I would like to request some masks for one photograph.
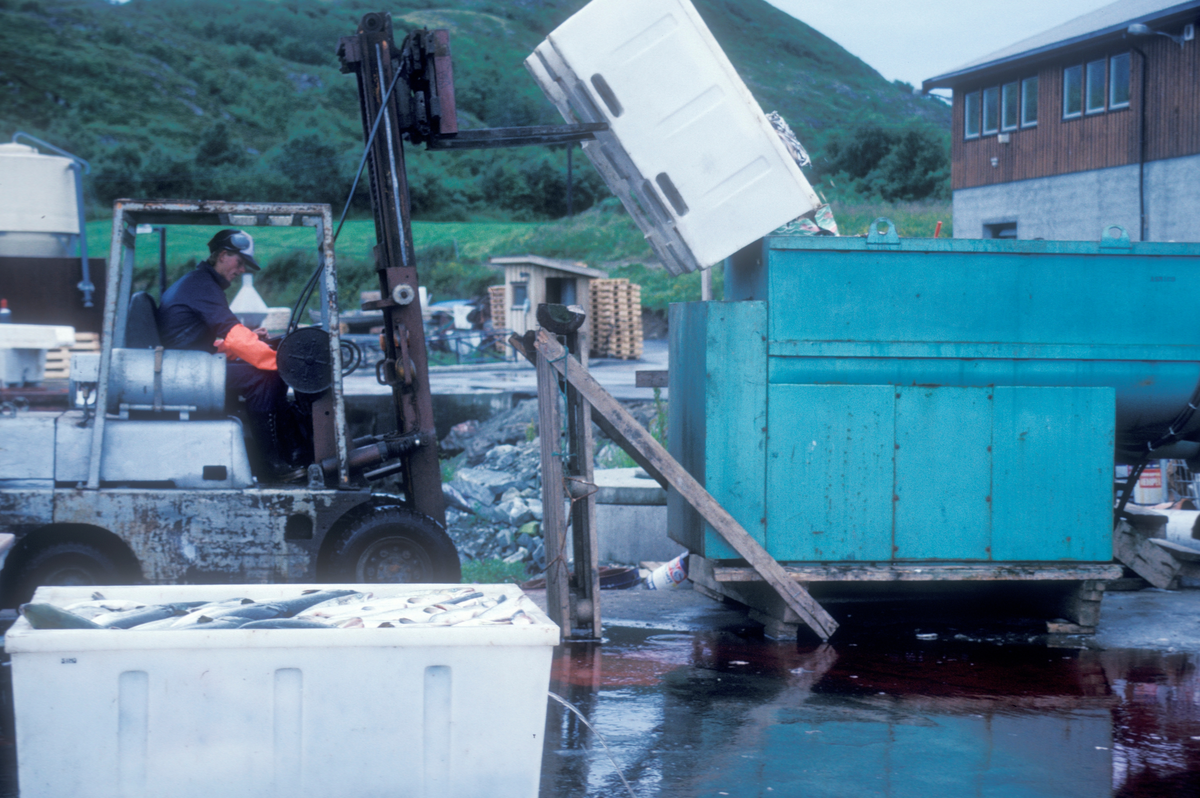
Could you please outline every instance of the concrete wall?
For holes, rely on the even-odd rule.
[[[1138,165],[1131,165],[954,191],[953,197],[954,234],[956,238],[989,238],[984,225],[1009,222],[1017,222],[1017,237],[1021,239],[1074,240],[1098,240],[1104,226],[1115,223],[1124,227],[1132,240],[1139,240]],[[1145,192],[1148,241],[1200,241],[1200,227],[1195,221],[1200,215],[1200,155],[1146,163]]]

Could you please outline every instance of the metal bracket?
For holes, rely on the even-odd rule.
[[[898,232],[895,224],[889,218],[879,217],[870,226],[867,238],[867,247],[898,247],[900,243]],[[881,224],[886,226],[888,232],[884,233],[880,232]]]
[[[1099,247],[1103,250],[1110,250],[1115,249],[1130,250],[1133,246],[1126,230],[1122,227],[1118,225],[1107,225],[1102,230]]]

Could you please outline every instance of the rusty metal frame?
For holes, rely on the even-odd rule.
[[[194,225],[240,227],[268,226],[275,227],[313,227],[316,233],[320,263],[323,271],[322,307],[328,309],[327,318],[333,373],[333,433],[338,461],[338,488],[350,488],[342,377],[336,264],[333,239],[332,210],[328,204],[264,203],[211,201],[118,199],[114,204],[112,243],[108,269],[96,408],[107,408],[109,366],[117,338],[123,338],[132,283],[137,225]],[[87,489],[99,490],[106,412],[97,412],[94,418]]]
[[[355,35],[341,38],[338,49],[343,71],[356,74],[364,141],[370,142],[368,162],[371,198],[376,231],[375,263],[382,299],[364,304],[363,309],[384,311],[384,359],[376,376],[392,390],[397,431],[404,435],[419,433],[424,443],[403,456],[405,500],[410,507],[445,526],[445,506],[442,491],[417,269],[411,229],[410,198],[406,176],[403,137],[424,126],[439,134],[445,125],[453,125],[452,90],[446,97],[448,107],[413,107],[411,90],[396,90],[383,102],[388,86],[406,76],[405,54],[395,45],[390,14],[381,12],[364,15]],[[381,119],[376,136],[370,136],[377,118]],[[441,85],[439,97],[446,95],[446,87]]]

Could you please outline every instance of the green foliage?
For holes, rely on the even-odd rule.
[[[888,202],[919,200],[929,198],[944,199],[949,197],[950,169],[950,146],[948,133],[927,125],[911,125],[902,129],[888,128],[875,124],[868,124],[858,128],[846,139],[831,141],[828,150],[828,161],[822,167],[835,183],[841,180],[846,188],[864,197],[879,197]]]
[[[841,235],[867,235],[870,224],[877,218],[888,218],[896,224],[899,234],[905,237],[933,237],[938,221],[942,222],[940,237],[953,237],[952,208],[949,200],[927,200],[916,202],[898,202],[894,203],[868,202],[853,198],[846,201],[831,198],[831,202]]]
[[[338,71],[337,38],[352,33],[365,9],[342,0],[135,0],[119,5],[100,0],[57,0],[53,3],[6,1],[0,5],[0,133],[25,130],[89,160],[94,169],[84,185],[95,216],[104,215],[117,197],[217,197],[230,200],[331,202],[340,211],[362,152],[362,132],[355,79]],[[949,128],[949,111],[940,101],[913,97],[909,88],[893,85],[821,34],[760,0],[696,0],[698,10],[761,105],[786,117],[825,173],[826,145],[845,137],[845,130],[872,120],[887,130],[900,130],[917,119],[938,130]],[[450,9],[444,0],[403,0],[392,12],[398,42],[407,31],[423,27],[450,29],[454,57],[457,107],[463,128],[556,123],[562,119],[523,68],[523,60],[547,34],[587,0],[457,0]],[[541,148],[448,153],[406,147],[414,216],[429,221],[546,220],[565,215],[565,150]],[[524,249],[550,255],[540,244],[567,251],[577,236],[594,236],[588,262],[647,260],[644,242],[627,245],[617,226],[633,227],[623,215],[586,231],[551,230],[532,237]],[[577,149],[573,188],[576,213],[604,202],[609,191]],[[361,217],[370,214],[366,186],[361,183],[352,211]],[[921,159],[901,147],[889,174]],[[623,251],[604,252],[604,239],[619,240]]]
[[[470,560],[462,564],[462,583],[467,584],[501,584],[508,583],[517,584],[527,580],[525,562],[506,563],[499,558],[488,559]]]

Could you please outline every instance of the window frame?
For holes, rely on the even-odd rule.
[[[1085,62],[1084,67],[1084,94],[1083,101],[1084,113],[1089,116],[1104,113],[1108,110],[1107,100],[1108,88],[1108,58],[1104,57]],[[1093,68],[1098,66],[1102,82],[1099,92],[1100,105],[1096,106],[1092,105],[1094,91]]]
[[[1083,64],[1076,64],[1062,68],[1062,120],[1083,118],[1084,100],[1084,69]],[[1078,110],[1072,112],[1068,110],[1069,95],[1068,88],[1068,74],[1077,70],[1079,93],[1078,99],[1079,103]]]
[[[1108,110],[1111,111],[1129,108],[1131,103],[1132,89],[1132,65],[1131,52],[1127,51],[1108,57]],[[1119,59],[1125,59],[1125,101],[1118,103],[1114,101],[1114,90],[1117,85],[1113,78],[1113,63]]]
[[[1038,76],[1034,75],[1020,80],[1020,128],[1032,128],[1037,126],[1038,118],[1038,103],[1039,99],[1038,90]],[[1033,117],[1031,121],[1027,118],[1026,113],[1028,102],[1028,87],[1031,83],[1034,87],[1033,92]]]
[[[963,134],[964,140],[973,140],[981,138],[981,126],[982,90],[978,90],[964,94],[964,123]],[[975,124],[975,129],[972,134],[970,127],[972,120]],[[973,97],[975,102],[974,114],[971,107]]]
[[[1021,114],[1021,80],[1000,84],[1000,130],[1006,132],[1019,129]],[[1008,100],[1011,88],[1011,94],[1015,95],[1013,120],[1010,125],[1006,119],[1009,105]]]
[[[514,311],[528,311],[530,302],[529,293],[529,280],[523,281],[515,281],[510,284],[512,288],[512,297],[510,305],[510,309]],[[517,302],[518,292],[524,295],[522,302]]]
[[[988,136],[1000,133],[1000,87],[998,86],[985,87],[982,91],[981,114],[981,135]],[[989,128],[987,124],[989,103],[988,98],[990,92],[994,98],[995,120],[994,118],[995,127]]]

